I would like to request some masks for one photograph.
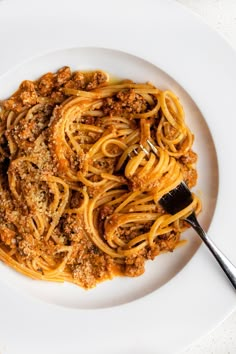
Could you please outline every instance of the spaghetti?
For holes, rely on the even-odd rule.
[[[1,102],[0,121],[0,191],[1,195],[0,216],[0,259],[14,269],[32,278],[59,282],[69,281],[86,288],[94,287],[100,281],[117,275],[136,276],[143,274],[145,260],[154,258],[162,252],[172,251],[181,243],[180,236],[187,226],[182,219],[194,210],[199,213],[201,206],[199,199],[194,194],[192,205],[173,216],[166,213],[158,202],[163,195],[173,189],[184,179],[190,189],[196,184],[197,176],[195,165],[198,156],[192,151],[193,135],[185,123],[183,110],[178,98],[170,91],[162,91],[150,83],[140,84],[127,80],[116,83],[110,82],[107,74],[101,71],[87,72],[71,72],[70,68],[64,67],[56,73],[47,73],[36,81],[24,81],[10,98]],[[158,157],[152,153],[146,142],[149,138],[158,148]]]

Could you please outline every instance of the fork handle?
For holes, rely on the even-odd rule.
[[[188,216],[185,220],[187,222],[191,225],[201,238],[203,242],[207,245],[208,248],[214,256],[230,281],[232,284],[235,290],[236,290],[236,268],[228,259],[216,246],[212,241],[207,235],[205,231],[203,230],[196,217],[195,213],[193,213]]]

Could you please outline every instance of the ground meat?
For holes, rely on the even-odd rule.
[[[160,252],[160,248],[158,244],[153,244],[155,245],[150,248],[147,248],[146,251],[145,258],[148,259],[154,260],[156,256],[158,256]]]
[[[61,218],[60,223],[60,230],[63,236],[71,241],[75,241],[78,242],[85,237],[85,233],[83,227],[83,222],[77,215],[71,214],[67,214]]]
[[[71,71],[69,67],[65,66],[58,70],[56,75],[55,84],[56,87],[60,87],[70,80],[71,76]]]
[[[82,161],[79,155],[74,154],[70,156],[69,159],[70,163],[70,167],[75,171],[77,171],[81,168],[80,167]]]
[[[87,288],[91,288],[97,285],[99,281],[107,279],[112,272],[113,260],[108,256],[104,254],[88,252],[89,253],[78,254],[77,263],[73,267],[73,276],[76,281],[81,284],[82,282],[83,287]]]
[[[21,94],[20,92],[20,97],[24,106],[29,107],[37,103],[37,100],[38,96],[35,89],[35,85],[34,82],[27,80],[25,82],[24,80],[20,86],[20,88]]]
[[[165,138],[168,139],[173,140],[176,135],[176,134],[178,131],[175,127],[171,126],[168,126],[168,129],[166,129],[165,134]]]
[[[180,233],[178,232],[172,232],[162,235],[160,235],[157,240],[160,251],[164,250],[165,251],[167,250],[171,252],[175,249],[176,245],[180,238]]]
[[[60,223],[61,228],[61,232],[65,235],[72,241],[71,245],[75,245],[75,249],[76,253],[73,254],[73,260],[68,262],[71,267],[73,277],[76,282],[86,288],[90,288],[95,286],[98,282],[107,278],[112,274],[112,269],[113,259],[109,256],[105,254],[95,245],[93,243],[90,238],[86,233],[84,229],[82,217],[78,218],[78,216],[74,215],[68,215],[62,219]]]
[[[34,82],[28,80],[24,80],[26,81],[23,81],[19,88],[17,92],[7,100],[4,101],[3,106],[6,110],[10,110],[18,113],[20,112],[27,107],[29,108],[38,102],[38,96],[36,91]]]
[[[0,225],[0,237],[1,241],[3,241],[5,245],[10,246],[12,248],[16,247],[15,246],[15,240],[16,232],[10,229],[6,226],[2,225]]]
[[[61,91],[54,91],[53,93],[52,91],[51,98],[55,104],[57,104],[61,103],[65,100],[65,96],[63,92]]]
[[[99,214],[99,219],[101,220],[105,220],[108,216],[113,214],[114,210],[114,207],[112,206],[106,205],[104,205],[100,207]]]
[[[141,177],[141,179],[138,175],[134,175],[129,179],[128,183],[130,190],[135,191],[142,189],[146,189],[146,190],[150,191],[157,187],[160,183],[160,179],[157,178],[157,179],[151,182],[149,182],[149,176],[147,175]]]
[[[107,74],[101,71],[97,71],[92,74],[89,80],[89,81],[86,86],[86,90],[91,90],[96,88],[107,81],[108,77]]]
[[[70,207],[73,208],[78,208],[80,206],[81,200],[81,193],[78,191],[73,191],[72,194],[70,201]]]
[[[39,104],[34,106],[31,110],[30,114],[24,116],[15,124],[7,130],[6,135],[8,137],[12,137],[17,145],[22,148],[25,148],[27,144],[34,142],[37,138],[47,126],[51,116],[52,112],[52,106],[47,104],[43,105]]]
[[[78,89],[76,90],[85,89],[86,85],[86,81],[85,74],[81,72],[78,71],[78,72],[73,73],[71,80],[69,80],[64,86],[65,88]]]
[[[95,125],[95,117],[91,116],[85,116],[87,117],[82,118],[82,123],[89,125]]]
[[[22,82],[17,92],[7,100],[4,101],[3,106],[6,110],[10,110],[18,113],[27,107],[28,108],[41,101],[40,99],[47,97],[51,99],[51,104],[55,105],[64,101],[65,100],[65,96],[63,92],[63,88],[67,88],[92,90],[104,84],[108,79],[107,75],[101,71],[89,72],[85,73],[79,72],[71,73],[71,69],[66,66],[61,68],[54,74],[50,72],[44,75],[35,82],[27,80]]]
[[[183,176],[183,178],[185,182],[190,189],[196,185],[197,181],[197,173],[196,169],[195,169],[191,167],[186,166],[188,165],[183,165],[181,164]]]
[[[4,101],[3,106],[6,110],[13,111],[18,113],[22,111],[23,107],[23,104],[19,96],[13,96],[7,100]]]
[[[105,171],[109,173],[113,173],[114,169],[114,167],[116,164],[116,158],[112,158],[107,157],[99,159],[95,161],[94,160],[93,166],[103,171]]]
[[[35,238],[30,234],[24,234],[24,239],[19,242],[18,244],[18,248],[19,252],[24,259],[31,259],[37,257],[37,242]]]
[[[192,165],[196,163],[197,161],[197,155],[194,151],[190,150],[189,150],[187,154],[181,157],[180,160],[183,164]]]
[[[86,75],[84,73],[77,71],[79,72],[75,72],[72,77],[72,82],[74,82],[76,88],[77,87],[79,89],[85,89],[86,85]]]
[[[51,94],[54,87],[55,78],[53,74],[49,72],[41,77],[38,82],[38,89],[41,95],[44,96],[48,96]]]
[[[134,113],[140,113],[146,110],[147,106],[145,101],[140,95],[136,94],[134,90],[133,89],[129,89],[129,90],[119,92],[118,94],[112,97],[110,97],[104,100],[103,109],[105,115],[118,115],[131,116],[136,114]]]
[[[118,234],[120,239],[126,242],[126,243],[130,241],[136,237],[141,234],[140,230],[136,230],[135,228],[120,228],[117,230],[117,234]]]
[[[95,89],[107,82],[108,78],[107,74],[101,71],[89,72],[85,73],[81,72],[78,71],[73,74],[70,80],[66,83],[64,87],[67,88],[75,89],[80,90],[90,90]]]
[[[6,137],[5,133],[4,135],[0,135],[0,163],[5,163],[6,157],[7,159],[9,155],[10,155],[8,143]],[[1,165],[0,167],[1,169]]]
[[[143,256],[139,255],[140,256],[128,257],[125,260],[124,271],[124,275],[131,277],[134,277],[139,276],[143,274],[145,270],[145,259]]]

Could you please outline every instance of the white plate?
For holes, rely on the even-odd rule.
[[[0,2],[0,48],[4,56],[0,56],[0,74],[5,74],[0,78],[1,98],[15,88],[20,81],[26,78],[34,78],[46,71],[55,69],[62,65],[70,65],[74,68],[101,68],[119,76],[128,77],[138,81],[150,80],[161,87],[168,87],[177,92],[184,105],[188,123],[196,136],[195,148],[199,154],[199,186],[205,207],[200,219],[203,225],[208,229],[212,216],[218,191],[218,200],[214,218],[209,231],[210,235],[227,255],[236,263],[233,210],[236,196],[233,181],[235,169],[233,161],[235,123],[232,117],[236,77],[235,62],[235,53],[218,35],[187,11],[174,3],[161,1],[152,2],[136,1],[114,3],[113,9],[108,1],[80,3],[75,1],[60,2],[60,8],[54,0],[46,5],[46,1],[37,2],[33,10],[28,0]],[[199,245],[197,237],[190,231],[188,245],[171,254],[158,257],[153,263],[149,262],[145,276],[135,279],[118,279],[101,284],[94,290],[88,292],[71,285],[58,285],[32,281],[21,276],[4,266],[0,267],[1,296],[0,313],[0,352],[7,353],[80,353],[173,353],[184,347],[219,323],[236,306],[235,294],[213,259],[203,247],[192,257]],[[49,15],[57,12],[57,16],[45,16],[45,9]],[[219,192],[217,158],[219,166]]]
[[[199,110],[189,96],[172,78],[152,64],[135,56],[117,50],[97,48],[82,47],[77,48],[60,50],[38,57],[26,62],[5,74],[0,80],[0,86],[4,88],[4,96],[8,96],[17,89],[17,84],[21,82],[26,78],[34,80],[42,74],[42,67],[44,72],[55,71],[66,63],[74,70],[106,69],[107,72],[121,78],[129,78],[138,82],[152,81],[156,85],[162,89],[172,89],[180,98],[185,110],[187,122],[197,137],[195,148],[200,157],[198,165],[199,174],[198,189],[205,209],[200,218],[202,224],[207,231],[215,208],[218,186],[218,172],[216,155],[213,141],[206,123]],[[118,278],[104,283],[88,292],[71,284],[60,285],[55,283],[37,282],[22,276],[9,268],[0,264],[0,277],[12,285],[25,292],[50,303],[70,307],[85,309],[102,308],[119,305],[138,299],[161,287],[177,274],[193,256],[200,244],[199,238],[191,228],[183,237],[189,241],[186,246],[176,250],[173,255],[169,253],[156,258],[154,262],[147,262],[146,271],[142,277],[136,278]]]

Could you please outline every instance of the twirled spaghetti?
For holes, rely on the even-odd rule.
[[[140,84],[127,80],[116,83],[110,82],[106,73],[99,71],[86,73],[80,72],[72,73],[67,66],[53,74],[49,72],[36,81],[24,81],[14,95],[1,102],[0,121],[0,162],[1,166],[0,185],[1,200],[0,211],[0,259],[18,271],[33,278],[54,281],[70,281],[89,289],[100,281],[118,275],[136,276],[143,273],[145,260],[154,258],[162,252],[171,251],[180,243],[180,235],[186,227],[183,218],[193,210],[200,212],[200,201],[195,195],[190,206],[173,216],[165,213],[158,202],[163,195],[174,188],[183,180],[191,187],[195,185],[197,178],[195,167],[197,156],[192,150],[193,135],[185,123],[182,106],[173,92],[160,90],[150,83]],[[158,147],[158,156],[154,155],[147,144],[147,138]]]

